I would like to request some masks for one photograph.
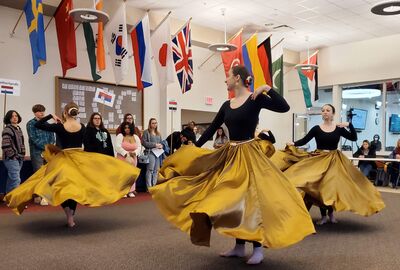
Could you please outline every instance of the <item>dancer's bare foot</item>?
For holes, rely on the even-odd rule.
[[[315,223],[318,225],[322,225],[328,223],[328,217],[327,216],[323,216],[320,220]]]
[[[260,264],[263,260],[264,256],[263,252],[263,248],[261,247],[255,247],[251,256],[246,263],[250,265]]]
[[[337,219],[334,217],[333,212],[332,214],[328,214],[330,222],[334,224],[338,223]]]
[[[67,219],[67,227],[71,228],[75,226],[76,224],[75,225],[73,214],[74,216],[74,211],[68,207],[65,207],[64,209]]]
[[[225,252],[221,253],[220,254],[221,257],[245,257],[245,245],[243,244],[236,244],[234,248]]]

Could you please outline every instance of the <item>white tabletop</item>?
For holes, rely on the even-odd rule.
[[[361,158],[349,157],[347,158],[351,160],[366,161],[375,161],[392,162],[400,162],[400,159],[381,158],[380,157],[374,158]]]

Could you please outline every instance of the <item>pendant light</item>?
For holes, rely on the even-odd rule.
[[[311,64],[310,61],[309,47],[308,40],[308,36],[305,37],[307,44],[307,63],[305,64],[298,64],[294,67],[298,70],[308,71],[309,70],[316,70],[318,69],[318,65],[314,64]]]
[[[221,11],[222,15],[224,18],[224,43],[218,43],[212,44],[208,46],[208,49],[215,52],[227,52],[236,50],[237,48],[235,45],[227,43],[226,25],[225,14],[225,8],[222,8]]]
[[[396,15],[400,14],[400,1],[396,0],[398,1],[386,1],[380,2],[376,4],[371,8],[371,12],[377,15],[381,15],[385,16],[390,15]]]
[[[96,9],[95,5],[95,1],[93,1],[94,3],[94,8],[78,8],[71,10],[70,10],[69,14],[73,19],[75,22],[82,23],[86,22],[93,23],[97,23],[102,22],[103,24],[107,23],[109,19],[109,15],[106,13],[102,11]]]

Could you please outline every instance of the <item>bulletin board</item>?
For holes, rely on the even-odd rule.
[[[89,121],[91,114],[97,112],[102,115],[104,127],[113,133],[118,127],[122,123],[124,114],[129,113],[133,115],[135,121],[135,125],[139,127],[143,127],[143,95],[142,91],[138,91],[136,87],[124,85],[117,85],[109,83],[91,81],[71,78],[55,77],[55,94],[56,114],[60,117],[64,107],[68,103],[72,101],[76,103],[79,107],[79,113],[78,117],[81,123],[86,125]],[[95,93],[97,88],[100,88],[109,92],[115,94],[115,99],[112,107],[99,103],[94,101]]]

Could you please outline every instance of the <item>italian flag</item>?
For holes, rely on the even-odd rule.
[[[314,103],[318,100],[318,70],[305,70],[299,69],[298,72],[300,80],[306,107],[307,108],[308,108],[312,107]],[[311,55],[308,61],[307,59],[303,64],[312,64],[317,65],[317,55],[318,51]]]

